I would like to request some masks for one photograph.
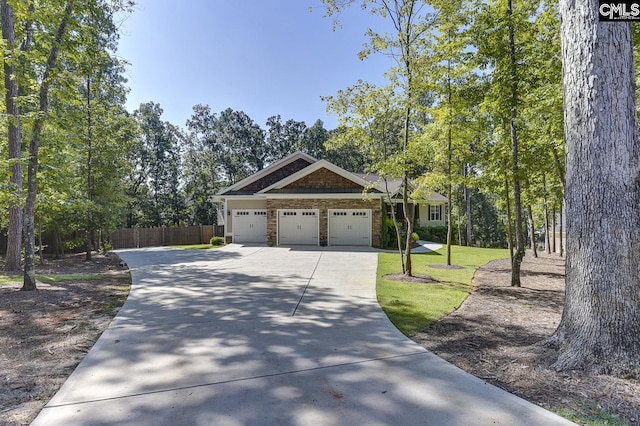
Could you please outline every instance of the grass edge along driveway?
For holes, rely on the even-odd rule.
[[[399,253],[379,253],[378,260],[376,290],[378,302],[392,323],[406,336],[411,337],[458,308],[470,293],[472,288],[471,282],[476,270],[492,260],[509,258],[508,249],[492,249],[458,246],[451,246],[451,262],[454,268],[443,268],[436,265],[446,266],[446,247],[431,253],[412,254],[413,276],[428,276],[440,281],[435,283],[406,282],[394,281],[383,278],[387,275],[403,273]]]

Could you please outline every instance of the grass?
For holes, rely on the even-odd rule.
[[[74,274],[52,275],[46,275],[36,274],[36,280],[46,283],[56,283],[72,281],[86,281],[101,280],[109,277],[102,275],[80,274]]]
[[[10,275],[0,274],[0,285],[9,285],[18,284],[22,282],[22,275]]]
[[[183,249],[198,250],[204,250],[223,247],[225,245],[213,245],[206,243],[206,244],[184,245],[173,245],[170,247]]]
[[[595,406],[590,402],[586,402],[577,410],[567,408],[551,409],[557,414],[575,423],[587,426],[630,426],[629,422],[603,410],[599,407]]]
[[[430,265],[446,265],[446,248],[430,253],[412,254],[413,275],[427,275],[441,281],[437,283],[417,283],[393,281],[383,278],[385,275],[402,273],[399,253],[380,253],[378,259],[377,296],[379,303],[393,324],[405,335],[412,336],[428,327],[442,317],[458,308],[471,291],[471,281],[476,270],[490,261],[509,257],[508,251],[504,249],[487,249],[458,246],[452,246],[452,264],[463,267],[459,269],[445,269],[435,268]]]
[[[40,274],[36,274],[36,280],[45,283],[57,283],[73,281],[89,281],[106,279],[110,277],[102,275],[78,274],[47,275]],[[0,275],[0,285],[8,285],[21,284],[23,281],[23,275]]]

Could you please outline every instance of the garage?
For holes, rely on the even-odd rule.
[[[319,211],[316,209],[284,209],[278,211],[278,244],[283,245],[318,245],[319,240],[318,236],[319,232]]]
[[[234,209],[232,215],[233,243],[266,243],[267,239],[267,213],[266,209]]]
[[[333,246],[338,245],[367,246],[371,245],[371,209],[329,209],[328,213],[329,245]]]

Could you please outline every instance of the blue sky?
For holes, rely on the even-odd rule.
[[[142,102],[153,101],[160,104],[164,111],[163,119],[183,128],[195,104],[208,104],[215,113],[227,109],[242,110],[264,129],[267,117],[280,114],[283,120],[294,119],[311,125],[318,119],[324,120],[326,128],[335,128],[337,118],[326,113],[326,105],[320,98],[352,85],[359,79],[379,84],[384,83],[384,73],[393,64],[390,59],[382,56],[372,56],[361,62],[356,56],[366,41],[365,31],[370,27],[377,29],[386,23],[355,5],[341,15],[342,28],[333,31],[331,18],[325,18],[320,0],[157,0],[137,0],[136,11],[123,22],[118,54],[130,63],[127,69],[130,91],[127,106],[131,112]]]

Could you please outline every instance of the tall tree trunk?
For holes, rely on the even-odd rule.
[[[563,234],[564,233],[563,224],[563,205],[562,202],[560,206],[559,217],[559,230],[558,234],[559,250],[559,254],[561,257],[564,256]]]
[[[472,205],[471,200],[471,189],[466,187],[464,189],[465,207],[467,223],[466,224],[466,245],[471,247],[472,243],[472,213],[471,209]]]
[[[552,253],[556,254],[556,214],[555,205],[552,210],[551,227],[551,235]]]
[[[406,172],[403,181],[404,181],[403,198],[403,207],[407,226],[405,252],[405,270],[404,274],[408,276],[412,276],[412,263],[411,252],[413,243],[412,239],[413,227],[413,210],[414,206],[410,204],[408,198],[409,194],[407,189],[408,183],[408,178]]]
[[[535,228],[534,219],[532,211],[532,207],[529,205],[527,208],[528,213],[528,217],[530,237],[530,241],[531,249],[536,259],[538,256],[536,244],[535,233]]]
[[[22,194],[23,190],[22,167],[21,159],[22,153],[22,141],[19,109],[17,104],[18,92],[18,84],[16,78],[16,67],[9,54],[5,51],[4,66],[5,100],[8,118],[8,158],[12,168],[9,184],[13,192],[11,202],[9,206],[9,220],[7,248],[4,270],[13,273],[22,271],[21,260],[23,221]],[[8,49],[16,49],[13,6],[8,4],[7,0],[2,0],[0,7],[2,35]]]
[[[43,233],[42,229],[42,225],[43,224],[39,223],[38,228],[38,251],[39,263],[40,265],[44,265],[44,255],[43,251],[44,249],[42,237],[42,233]]]
[[[521,192],[519,172],[519,149],[516,126],[518,97],[518,86],[515,35],[512,1],[508,1],[510,60],[511,66],[511,98],[510,135],[512,147],[512,161],[513,183],[515,222],[516,250],[512,260],[512,264],[511,285],[515,287],[521,287],[520,269],[522,261],[525,254],[525,246],[523,229],[522,224],[522,215]]]
[[[92,168],[93,164],[92,153],[92,125],[91,102],[91,78],[88,74],[86,82],[87,98],[86,100],[87,114],[87,174],[86,178],[88,207],[87,211],[85,237],[85,244],[86,248],[85,261],[91,261],[93,247],[92,243],[93,233],[92,203],[93,199],[93,179]]]
[[[566,173],[565,168],[562,164],[559,157],[557,150],[555,146],[552,146],[552,154],[554,161],[555,166],[557,175],[562,187],[563,192],[564,194],[566,183],[566,176],[565,178]]]
[[[506,203],[507,225],[507,232],[508,246],[510,253],[510,258],[512,262],[514,257],[513,238],[513,223],[511,211],[511,203],[509,193],[510,193],[508,177],[505,170],[505,189]]]
[[[447,61],[447,86],[448,108],[448,114],[447,147],[447,195],[448,199],[447,204],[448,208],[447,215],[447,245],[446,264],[451,266],[451,250],[453,226],[452,221],[452,199],[453,195],[452,174],[452,131],[453,121],[452,98],[451,75],[451,62],[449,58]]]
[[[25,257],[23,291],[31,291],[36,290],[35,263],[35,209],[37,190],[37,174],[40,139],[49,106],[48,94],[51,83],[51,74],[56,65],[59,52],[71,14],[71,5],[67,4],[48,57],[39,92],[39,113],[33,123],[29,148],[29,158],[27,170],[27,197],[25,207],[24,229],[25,247]]]
[[[566,295],[562,319],[555,333],[548,341],[559,349],[555,369],[580,369],[616,375],[640,375],[640,292],[637,287],[640,269],[640,146],[637,121],[631,28],[629,22],[600,23],[598,17],[598,2],[594,0],[562,0],[560,4],[563,66],[565,132],[566,136],[566,212],[567,232]]]
[[[543,181],[543,192],[544,190],[543,197],[544,217],[545,239],[545,250],[547,254],[551,252],[550,248],[549,227],[549,218],[548,203],[547,194],[546,179],[546,175],[544,174],[542,175]]]
[[[396,206],[392,199],[388,186],[388,182],[386,177],[383,177],[385,188],[386,194],[391,211],[392,219],[394,223],[394,227],[396,234],[396,239],[398,250],[400,257],[402,265],[402,269],[403,275],[406,270],[404,260],[404,255],[402,245],[401,236],[401,232],[400,227],[397,221],[395,209]],[[384,225],[384,217],[382,220]]]

